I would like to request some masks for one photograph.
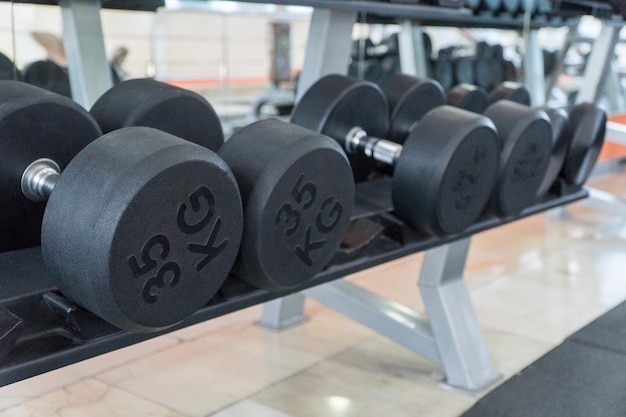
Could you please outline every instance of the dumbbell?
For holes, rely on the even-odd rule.
[[[560,175],[568,185],[576,187],[582,187],[588,179],[597,160],[604,142],[606,131],[607,113],[594,103],[580,103],[570,112],[569,119],[571,126],[571,137]]]
[[[32,62],[23,69],[23,76],[22,80],[27,83],[67,97],[72,97],[69,77],[66,70],[49,59]]]
[[[273,119],[266,119],[245,127],[227,141],[218,153],[232,169],[239,185],[244,206],[244,225],[241,249],[231,274],[257,287],[269,290],[284,290],[296,287],[310,280],[329,263],[339,247],[348,228],[355,195],[354,181],[348,161],[338,145],[327,137],[295,125]]]
[[[608,0],[608,2],[613,8],[617,13],[624,17],[626,17],[626,4],[619,0]]]
[[[136,126],[143,126],[155,128],[161,130],[216,151],[224,144],[224,138],[221,123],[216,113],[210,104],[200,95],[191,91],[148,78],[124,81],[114,86],[99,97],[90,110],[91,115],[95,118],[104,133],[125,127]]]
[[[502,45],[496,44],[491,47],[492,53],[491,68],[492,86],[498,86],[505,81],[505,66],[504,49]]]
[[[465,0],[465,7],[475,11],[478,11],[482,2],[482,0]]]
[[[569,116],[564,111],[543,106],[538,109],[546,113],[550,120],[551,132],[551,156],[545,176],[537,191],[539,197],[546,194],[559,176],[563,177],[568,185],[580,187],[585,183],[589,176],[601,149],[604,139],[604,132],[606,121],[606,113],[595,104],[585,103],[575,107]],[[462,108],[470,109],[471,105],[476,105],[472,110],[482,113],[479,108],[487,102],[486,95],[471,86],[457,86],[448,93],[447,100],[448,104],[458,105]],[[493,102],[504,100],[512,101],[525,106],[530,106],[530,95],[527,89],[519,83],[505,82],[491,93],[490,98]]]
[[[446,104],[479,114],[482,114],[490,104],[488,92],[482,87],[471,84],[462,83],[455,86],[446,93]]]
[[[14,208],[28,204],[45,209],[41,226],[41,248],[46,269],[57,288],[71,300],[118,327],[130,331],[145,332],[157,330],[176,324],[210,301],[221,286],[236,259],[243,226],[242,207],[236,180],[224,161],[208,149],[152,128],[140,127],[121,129],[93,139],[86,134],[98,132],[97,125],[88,113],[69,99],[23,83],[2,80],[0,87],[2,94],[0,105],[3,150],[11,149],[10,158],[3,158],[3,179],[0,190],[4,207]],[[5,210],[2,217],[3,224],[16,222]],[[71,140],[69,145],[58,132],[66,133]],[[82,134],[87,136],[81,143],[75,139]]]
[[[537,13],[542,15],[551,14],[553,11],[553,7],[552,0],[537,0],[536,2],[538,3],[537,8]],[[622,2],[622,7],[624,7]]]
[[[218,151],[233,172],[240,188],[244,210],[243,236],[239,254],[231,274],[257,287],[273,291],[293,288],[310,280],[330,262],[341,242],[348,227],[354,199],[354,183],[349,164],[339,146],[327,137],[290,124],[268,119],[251,125],[237,132]],[[153,80],[126,81],[105,93],[94,105],[91,112],[107,129],[115,129],[134,123],[155,125],[157,120],[160,127],[180,134],[183,138],[208,147],[216,146],[223,138],[220,120],[208,102],[196,94]],[[179,126],[180,122],[197,124],[191,128]]]
[[[525,0],[503,0],[502,3],[502,7],[503,11],[509,14],[514,15],[518,13],[521,7],[521,3],[525,3],[527,1]],[[537,0],[533,0],[534,3]]]
[[[489,93],[483,88],[479,86],[468,84],[460,84],[453,87],[446,95],[446,103],[463,109],[482,114],[489,105],[500,100],[508,100],[528,106],[530,106],[530,93],[524,85],[512,82],[503,82]]]
[[[49,59],[32,62],[24,68],[21,80],[27,83],[71,98],[72,96],[70,81],[67,68],[61,66]],[[112,66],[110,66],[111,79],[115,85],[120,82],[120,77],[116,69]]]
[[[538,0],[534,0],[530,2],[526,1],[527,0],[522,0],[520,6],[521,12],[524,13],[529,13],[532,15],[536,14],[538,10],[539,5],[539,1]]]
[[[37,159],[46,158],[54,160],[63,169],[79,151],[101,135],[101,131],[94,120],[78,104],[36,87],[17,82],[2,81],[0,93],[0,153],[2,157],[3,172],[0,176],[0,188],[3,198],[0,199],[0,253],[40,245],[41,223],[45,206],[40,203],[35,203],[23,197],[19,184],[20,176],[28,164]]]
[[[476,44],[476,51],[474,60],[475,74],[475,84],[483,88],[488,89],[492,88],[493,84],[492,71],[492,65],[493,55],[491,46],[485,42],[480,42]]]
[[[524,85],[520,83],[510,81],[506,81],[501,83],[492,89],[489,98],[491,104],[500,100],[508,100],[528,106],[531,106],[531,99],[529,90]]]
[[[2,53],[0,53],[0,80],[21,80],[21,73],[17,68],[14,63],[9,57]]]
[[[475,79],[475,69],[473,59],[474,58],[467,55],[455,57],[453,61],[454,73],[454,83],[457,84],[467,83],[468,84],[473,84]]]
[[[442,86],[446,90],[450,88],[454,85],[454,68],[452,62],[452,56],[456,47],[450,47],[439,50],[437,58],[434,62],[433,69],[433,73],[434,77]]]
[[[390,127],[385,139],[403,144],[414,124],[434,108],[439,107],[445,104],[445,94],[443,88],[437,81],[426,78],[420,78],[400,73],[396,73],[383,80],[379,84],[387,99],[389,107],[393,109],[390,115]]]
[[[519,10],[519,4],[520,0],[465,0],[465,6],[470,9],[474,10],[476,12],[480,12],[485,11],[489,13],[497,13],[501,11],[504,11],[508,13],[513,13],[512,10],[515,9],[517,4]]]
[[[490,105],[483,114],[494,122],[503,143],[496,191],[493,201],[494,210],[499,216],[506,217],[516,215],[537,201],[540,188],[546,176],[553,153],[552,137],[552,127],[548,115],[542,109],[533,109],[521,104],[508,100],[500,100]]]
[[[502,139],[502,158],[500,162],[500,170],[491,209],[500,216],[506,217],[515,215],[534,203],[540,194],[544,193],[545,183],[555,170],[558,175],[559,168],[554,167],[562,158],[567,145],[565,132],[566,126],[557,114],[549,113],[554,119],[554,124],[543,109],[531,109],[526,105],[529,95],[523,86],[512,83],[504,83],[488,96],[485,90],[475,86],[461,85],[455,87],[447,94],[447,103],[485,115],[493,121]]]
[[[491,194],[498,162],[498,139],[492,123],[484,117],[448,106],[440,106],[428,112],[413,126],[405,122],[404,117],[414,106],[422,105],[424,101],[415,89],[403,89],[409,94],[403,99],[393,99],[398,104],[392,115],[391,132],[408,129],[408,137],[400,144],[379,138],[390,130],[390,112],[387,98],[379,86],[340,75],[328,75],[317,81],[303,96],[292,114],[291,122],[329,136],[340,144],[355,164],[357,172],[361,169],[359,159],[367,161],[374,160],[394,167],[392,194],[394,209],[397,215],[410,226],[431,235],[455,234],[463,231],[479,217]],[[386,83],[390,91],[401,91],[407,76],[396,75],[399,86],[389,88],[393,81]]]

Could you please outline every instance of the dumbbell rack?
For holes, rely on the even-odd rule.
[[[538,213],[585,198],[588,193],[584,190],[573,191],[559,197],[553,196],[526,210],[519,216],[506,219],[484,218],[460,235],[444,238],[429,237],[409,229],[392,215],[390,178],[383,178],[358,185],[353,220],[366,218],[384,225],[387,231],[360,253],[348,255],[339,253],[329,267],[306,284],[289,292],[277,293],[256,289],[231,276],[211,303],[175,327],[157,333],[132,333],[119,330],[63,297],[46,274],[39,247],[0,254],[0,386],[8,384],[145,340],[257,304],[278,300],[285,305],[285,295],[302,293],[333,307],[343,306],[339,311],[389,336],[394,340],[435,362],[444,363],[449,384],[459,385],[463,382],[453,379],[461,372],[459,363],[452,365],[449,360],[453,357],[479,359],[477,364],[484,384],[497,379],[498,375],[492,368],[462,279],[465,257],[472,235]],[[378,297],[340,279],[347,275],[421,251],[427,251],[420,286],[430,318],[429,322],[406,308]],[[441,349],[461,350],[461,355]],[[16,336],[21,337],[16,345],[11,344]],[[294,309],[286,308],[292,319]],[[262,321],[268,323],[267,310]]]
[[[289,292],[275,293],[255,289],[233,278],[228,279],[218,298],[176,327],[157,333],[139,334],[120,331],[82,309],[59,294],[45,273],[39,247],[0,255],[0,386],[48,371],[257,304],[266,303],[260,323],[273,328],[282,328],[301,321],[304,296],[312,297],[443,366],[448,383],[464,390],[478,390],[491,384],[500,377],[491,362],[463,280],[463,271],[471,237],[475,234],[536,213],[584,199],[589,194],[584,190],[566,190],[526,210],[519,216],[507,219],[485,218],[460,235],[444,238],[426,237],[407,228],[392,215],[389,179],[358,185],[356,206],[352,217],[373,219],[391,230],[365,252],[356,257],[339,253],[331,265],[306,285]],[[350,54],[352,27],[362,12],[398,19],[409,28],[414,20],[470,26],[489,26],[489,22],[466,11],[368,1],[301,0],[249,1],[254,2],[314,6],[305,61],[297,90],[302,93],[324,74],[345,72]],[[88,107],[112,84],[105,59],[98,0],[59,0],[64,20],[64,41],[69,63],[72,90],[78,102]],[[429,320],[340,279],[346,275],[425,250],[425,258],[419,284]],[[414,31],[403,31],[400,38],[400,48],[406,50],[413,48]],[[19,334],[21,338],[13,348],[13,337]],[[519,21],[507,23],[519,28]]]

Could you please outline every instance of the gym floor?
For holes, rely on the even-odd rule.
[[[254,326],[262,310],[257,306],[62,369],[0,388],[0,417],[27,416],[166,416],[271,417],[394,416],[451,417],[458,416],[489,391],[470,394],[449,388],[443,382],[440,368],[365,328],[312,301],[307,301],[306,313],[311,319],[302,325],[277,333]],[[616,217],[575,204],[568,211],[539,215],[475,236],[471,249],[465,278],[495,366],[507,379],[560,343],[563,339],[626,298],[623,273],[626,262],[626,217]],[[423,310],[416,284],[422,256],[418,254],[348,277],[372,291],[418,310]],[[626,198],[626,170],[592,179],[591,185]]]

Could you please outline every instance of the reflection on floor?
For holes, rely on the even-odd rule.
[[[470,394],[451,389],[442,382],[441,368],[312,301],[307,301],[306,312],[311,321],[283,332],[270,332],[253,325],[261,314],[258,306],[43,375],[0,388],[0,417],[27,416],[240,416],[273,417],[391,416],[456,417],[487,393]],[[476,236],[471,247],[466,280],[496,368],[508,378],[562,341],[566,337],[626,298],[623,272],[626,261],[626,217],[612,216],[575,204],[568,211],[539,215]],[[422,256],[418,254],[349,277],[372,291],[422,311],[416,283]],[[593,180],[593,185],[626,197],[626,172]]]

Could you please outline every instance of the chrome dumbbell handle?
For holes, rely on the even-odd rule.
[[[347,152],[351,154],[362,153],[380,162],[393,166],[395,165],[402,152],[403,148],[400,144],[376,137],[368,136],[364,129],[358,126],[351,129],[346,136],[344,146]]]
[[[61,173],[59,165],[51,159],[43,158],[31,163],[23,172],[21,180],[21,190],[25,197],[32,201],[37,202],[47,200],[51,194]]]

